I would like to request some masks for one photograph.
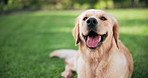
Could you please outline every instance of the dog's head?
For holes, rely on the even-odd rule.
[[[110,15],[105,12],[101,10],[96,10],[92,9],[90,10],[84,11],[82,14],[77,17],[74,29],[73,30],[73,34],[75,41],[76,44],[84,44],[85,46],[86,47],[90,49],[90,50],[94,50],[101,47],[101,46],[110,42],[112,41],[110,40],[114,40],[116,44],[117,48],[118,46],[118,27],[116,19]]]

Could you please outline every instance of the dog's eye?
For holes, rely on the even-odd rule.
[[[89,17],[84,17],[83,19],[84,21]]]
[[[99,18],[104,21],[107,20],[106,18],[102,16],[102,17]]]

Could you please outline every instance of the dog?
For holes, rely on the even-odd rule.
[[[66,78],[68,78],[72,77],[73,74],[72,71],[76,71],[78,75],[78,78],[130,78],[132,74],[133,70],[133,60],[131,55],[129,51],[122,43],[118,38],[119,36],[118,27],[118,23],[116,19],[114,17],[107,13],[101,10],[90,9],[83,12],[78,16],[76,20],[75,26],[73,29],[73,33],[72,31],[75,40],[75,44],[79,46],[79,50],[69,50],[65,49],[53,51],[50,55],[50,57],[54,57],[55,56],[61,58],[65,58],[65,63],[66,65],[65,70],[61,75]]]

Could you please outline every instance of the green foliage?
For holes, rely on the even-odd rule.
[[[71,31],[74,26],[74,21],[76,17],[80,14],[80,11],[39,11],[35,12],[19,13],[1,16],[0,21],[0,77],[3,78],[61,78],[60,73],[65,70],[64,69],[64,60],[62,59],[54,58],[50,58],[49,59],[48,54],[54,50],[61,49],[77,49],[77,48],[74,44],[74,40],[72,36]],[[144,78],[148,77],[148,67],[147,69],[148,64],[147,59],[148,61],[148,52],[147,54],[148,48],[147,49],[148,43],[148,21],[147,23],[148,18],[147,13],[148,15],[148,10],[146,9],[120,9],[116,10],[105,10],[109,13],[116,17],[119,22],[120,30],[120,38],[119,38],[129,49],[132,54],[134,61],[134,70],[132,78]],[[77,78],[76,74],[73,78]]]
[[[119,8],[139,8],[148,7],[148,0],[1,0],[0,3],[0,13],[4,13],[15,10],[22,10],[26,9],[31,10],[35,10],[42,9],[49,10],[66,9],[90,9],[88,8],[102,9]]]
[[[7,4],[7,5],[3,3],[0,3],[0,11],[4,11],[4,12],[12,10],[16,9],[14,10],[18,9],[22,9],[23,5],[18,2],[19,1],[13,0],[9,0]]]

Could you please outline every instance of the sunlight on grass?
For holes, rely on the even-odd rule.
[[[34,16],[38,16],[51,15],[65,16],[64,15],[68,16],[66,15],[71,16],[75,16],[81,13],[83,11],[74,11],[76,10],[72,11],[73,10],[69,11],[63,11],[65,10],[60,11],[56,10],[58,11],[39,11],[32,14]]]
[[[148,19],[148,15],[146,14],[148,14],[148,10],[146,9],[137,9],[139,10],[135,9],[127,9],[121,10],[123,9],[116,9],[118,10],[115,9],[113,10],[106,10],[106,11],[117,18],[117,20],[120,19],[118,20],[123,19],[123,20],[130,19],[142,19],[140,18],[144,19]]]
[[[135,27],[131,26],[126,27],[128,26],[123,26],[119,28],[120,33],[127,34],[135,35],[139,35],[148,36],[148,30],[147,32],[148,28],[148,27],[144,26],[141,27],[137,26],[133,26]]]

